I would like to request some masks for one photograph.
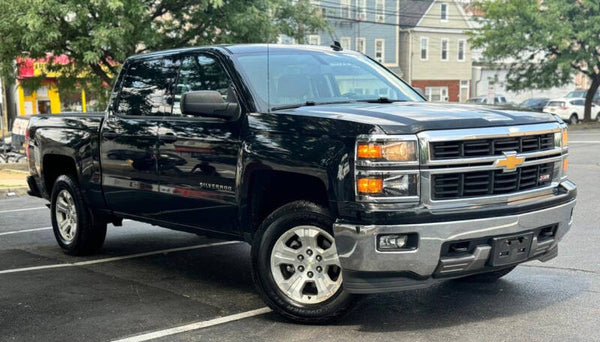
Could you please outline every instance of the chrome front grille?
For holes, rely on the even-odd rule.
[[[483,196],[508,194],[510,193],[544,187],[550,184],[553,177],[554,163],[545,163],[517,168],[514,172],[505,173],[501,170],[480,171],[432,175],[432,199],[437,200],[453,199]]]
[[[448,141],[432,142],[430,147],[431,149],[431,158],[435,160],[444,159],[462,158],[501,155],[505,152],[513,151],[519,153],[524,153],[550,150],[554,148],[554,133],[536,135],[506,138],[484,139],[457,141]]]
[[[561,146],[561,126],[556,122],[530,125],[493,127],[489,128],[428,131],[418,133],[419,145],[422,204],[432,209],[473,208],[492,205],[526,201],[551,195],[562,178],[562,162],[567,156],[567,148]]]

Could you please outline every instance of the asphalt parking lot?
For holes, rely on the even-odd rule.
[[[600,341],[600,259],[598,251],[600,243],[600,129],[570,132],[569,176],[579,187],[574,227],[560,245],[559,256],[548,263],[532,262],[521,266],[496,284],[472,284],[448,281],[427,289],[365,297],[358,308],[341,321],[328,326],[297,325],[286,321],[267,310],[254,289],[251,278],[248,246],[241,243],[229,243],[128,221],[121,227],[110,226],[103,252],[91,257],[71,257],[63,254],[55,242],[50,225],[50,216],[44,200],[28,197],[0,199],[0,341],[108,341],[126,338],[136,341],[152,338],[161,341],[274,341],[372,341],[404,340],[417,341],[507,341],[522,340],[545,341]]]

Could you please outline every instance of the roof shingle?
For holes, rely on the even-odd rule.
[[[400,0],[400,7],[399,11],[400,21],[400,27],[415,27],[434,1],[435,0]]]

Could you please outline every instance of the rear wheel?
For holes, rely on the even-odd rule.
[[[467,282],[492,283],[495,282],[509,273],[514,270],[516,266],[512,266],[512,267],[490,272],[477,274],[461,278],[455,280]]]
[[[273,310],[290,319],[301,322],[323,322],[332,320],[346,313],[355,303],[354,297],[343,289],[341,268],[332,232],[333,220],[325,209],[313,203],[305,201],[296,201],[283,206],[273,212],[262,224],[254,240],[252,251],[254,280],[263,299]]]
[[[101,247],[105,239],[106,231],[107,226],[105,222],[96,222],[84,201],[78,185],[73,176],[67,175],[61,175],[57,179],[53,187],[51,199],[51,216],[53,229],[55,237],[59,245],[67,254],[78,255],[88,255],[97,252]]]
[[[569,122],[573,125],[577,125],[579,121],[578,122],[578,118],[577,114],[573,113],[570,117]]]

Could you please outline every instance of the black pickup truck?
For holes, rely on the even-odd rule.
[[[493,281],[510,272],[517,264],[532,260],[546,261],[556,256],[559,240],[570,230],[577,187],[567,179],[567,133],[565,123],[551,114],[501,111],[483,107],[427,103],[417,92],[380,64],[359,53],[332,48],[276,45],[235,45],[165,51],[131,57],[124,63],[105,114],[32,116],[27,133],[30,194],[51,200],[52,223],[58,244],[70,255],[95,253],[103,243],[108,222],[119,226],[124,217],[173,229],[251,243],[253,272],[258,291],[270,307],[290,319],[306,322],[323,321],[338,317],[352,306],[358,294],[414,289],[452,278]]]

